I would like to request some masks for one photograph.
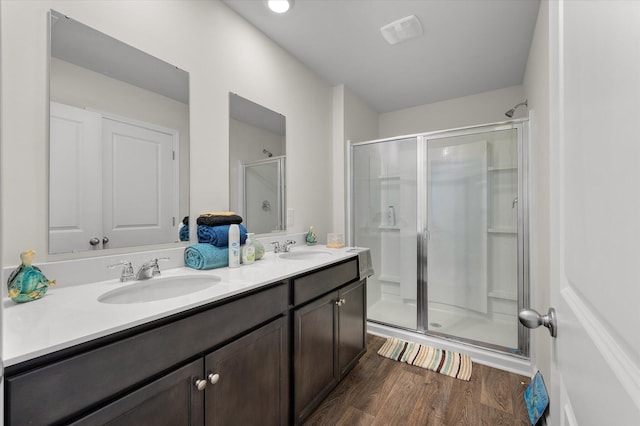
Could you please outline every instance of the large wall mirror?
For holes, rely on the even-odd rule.
[[[49,193],[49,254],[175,243],[188,238],[188,233],[180,232],[184,216],[189,216],[189,76],[187,72],[87,26],[52,9],[50,16],[50,84]]]
[[[233,93],[230,93],[229,106],[230,113],[229,130],[230,208],[241,215],[249,232],[264,234],[285,231],[285,195],[286,121],[285,116]]]

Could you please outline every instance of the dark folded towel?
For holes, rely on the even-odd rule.
[[[184,255],[185,265],[188,267],[201,270],[218,268],[228,266],[228,260],[229,256],[228,252],[228,248],[217,247],[210,244],[193,244],[185,249]]]
[[[185,225],[181,227],[179,231],[179,235],[180,241],[189,241],[189,226],[187,225]]]
[[[207,243],[219,247],[228,247],[228,236],[230,225],[214,226],[209,226],[199,225],[197,230],[198,240],[199,243]],[[247,230],[242,224],[238,224],[240,232],[240,243],[244,244],[247,237]]]
[[[234,224],[241,224],[243,221],[242,217],[238,215],[202,215],[197,218],[197,225],[214,226],[218,226]]]

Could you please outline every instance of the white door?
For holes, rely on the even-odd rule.
[[[101,148],[100,115],[94,112],[62,104],[50,102],[50,137],[49,154],[50,158],[49,215],[49,252],[54,253],[62,253],[88,250],[102,247],[101,204],[101,193],[100,188],[102,165],[100,152]]]
[[[142,123],[132,123],[104,117],[102,121],[103,145],[103,211],[104,235],[109,239],[108,248],[113,248],[164,243],[178,241],[176,217],[177,170],[174,155],[174,134]]]
[[[553,425],[640,425],[640,48],[640,1],[550,1],[551,92],[551,186],[552,192],[551,298],[558,315],[558,336],[552,343],[551,420]]]

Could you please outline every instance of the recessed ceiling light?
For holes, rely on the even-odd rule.
[[[293,5],[293,0],[267,0],[266,2],[269,9],[275,13],[279,13],[280,14],[285,13],[291,9]]]

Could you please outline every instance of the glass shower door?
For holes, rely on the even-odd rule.
[[[425,233],[427,261],[423,268],[427,286],[425,331],[488,345],[518,349],[518,323],[517,318],[519,281],[518,276],[518,141],[517,128],[482,132],[477,130],[471,134],[461,132],[454,136],[444,135],[426,140],[426,196]]]
[[[418,293],[417,288],[418,265],[417,238],[417,137],[374,142],[354,145],[352,152],[353,218],[353,231],[354,245],[370,248],[375,274],[367,280],[367,320],[412,330],[417,330]]]

